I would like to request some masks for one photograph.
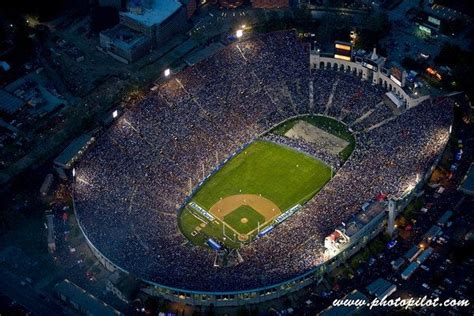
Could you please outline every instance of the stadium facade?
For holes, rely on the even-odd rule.
[[[411,108],[430,98],[430,95],[418,96],[411,94],[405,87],[405,73],[396,74],[394,68],[387,69],[385,66],[386,62],[386,58],[377,55],[376,50],[371,53],[354,56],[351,49],[351,53],[346,59],[341,55],[339,59],[337,54],[321,53],[319,49],[312,49],[310,57],[310,64],[312,69],[326,69],[350,73],[374,84],[381,86],[387,90],[387,95],[398,107]]]
[[[388,214],[388,200],[375,200],[368,203],[346,221],[325,239],[325,249],[323,263],[316,265],[313,269],[282,282],[241,291],[197,291],[184,288],[164,285],[145,278],[141,278],[148,286],[146,290],[149,294],[159,296],[170,300],[193,305],[233,306],[257,303],[277,298],[301,289],[310,284],[320,282],[326,274],[341,264],[367,244],[370,240],[383,231],[387,224]],[[355,59],[352,55],[348,61],[322,54],[317,50],[312,50],[310,56],[310,68],[315,69],[331,69],[335,71],[349,72],[376,85],[380,85],[393,93],[405,108],[413,108],[430,97],[428,96],[415,98],[399,85],[384,68],[385,59],[378,57],[375,53]],[[127,270],[103,254],[89,238],[87,232],[82,225],[81,216],[77,214],[75,199],[74,208],[79,226],[90,248],[100,262],[110,271],[120,271],[129,274]],[[397,203],[396,212],[400,212],[409,202],[424,183],[442,155],[441,151],[424,177],[419,178]]]
[[[375,202],[365,211],[361,211],[352,222],[348,223],[347,228],[335,230],[339,233],[343,230],[343,241],[333,242],[331,247],[326,241],[327,251],[327,257],[325,262],[307,273],[281,283],[270,286],[243,291],[220,292],[192,291],[185,289],[165,286],[145,279],[141,280],[150,286],[144,291],[154,296],[162,297],[169,300],[194,305],[233,306],[258,303],[274,299],[299,290],[311,284],[322,282],[325,275],[340,265],[366,245],[372,239],[384,230],[387,224],[388,208],[388,202]],[[129,272],[115,264],[99,251],[89,239],[78,220],[79,226],[89,247],[102,265],[111,272],[120,271],[128,275]],[[406,196],[405,204],[413,198],[415,190]],[[325,240],[332,239],[329,235]],[[404,209],[399,206],[398,211]]]

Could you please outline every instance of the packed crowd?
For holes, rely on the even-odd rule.
[[[323,114],[337,119],[344,122],[350,126],[355,126],[355,130],[361,130],[391,117],[394,117],[392,111],[382,102],[384,93],[383,89],[379,86],[374,85],[351,73],[340,72],[335,70],[319,69],[311,74],[313,92],[310,96],[312,99],[312,108],[310,112]],[[344,91],[341,94],[340,90]]]
[[[313,268],[323,261],[323,241],[325,236],[350,215],[358,211],[363,203],[381,192],[397,198],[423,173],[446,143],[451,116],[449,105],[433,105],[427,102],[390,121],[385,126],[357,134],[357,149],[328,184],[298,212],[266,236],[244,246],[239,251],[245,262],[231,268],[214,268],[214,254],[211,250],[191,245],[179,231],[177,211],[193,188],[220,163],[244,144],[251,141],[287,117],[308,113],[328,113],[352,123],[367,110],[373,109],[380,100],[381,90],[348,75],[324,70],[309,73],[309,49],[299,42],[292,32],[278,32],[235,43],[220,51],[215,56],[181,72],[152,92],[134,109],[127,111],[96,143],[85,155],[77,167],[75,186],[75,204],[78,220],[91,243],[116,265],[144,279],[164,285],[191,290],[212,291],[232,291],[256,288],[287,280]],[[312,153],[332,164],[338,163],[313,148]],[[303,151],[311,150],[300,144],[285,143]]]

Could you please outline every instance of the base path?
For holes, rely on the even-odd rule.
[[[222,221],[224,221],[224,217],[239,207],[243,205],[249,206],[266,218],[265,219],[265,223],[266,222],[281,214],[281,210],[279,208],[275,203],[268,199],[258,195],[250,194],[237,194],[239,195],[234,195],[223,198],[212,206],[209,211],[216,217]]]

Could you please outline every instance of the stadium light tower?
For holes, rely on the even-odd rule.
[[[165,77],[169,77],[171,72],[169,68],[168,68],[164,70],[164,73]]]
[[[242,29],[238,29],[236,32],[236,36],[237,38],[241,38],[243,35],[243,30]]]

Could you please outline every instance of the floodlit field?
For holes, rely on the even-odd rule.
[[[298,151],[269,142],[263,141],[255,141],[232,159],[206,182],[194,196],[193,201],[206,210],[217,219],[211,223],[188,206],[183,211],[180,217],[180,225],[184,234],[195,243],[202,244],[209,237],[223,241],[224,233],[227,237],[225,243],[231,247],[238,247],[239,241],[247,241],[252,239],[260,229],[271,224],[276,217],[295,205],[303,204],[313,196],[329,181],[331,174],[330,168],[322,162]],[[224,222],[226,227],[222,228]]]

